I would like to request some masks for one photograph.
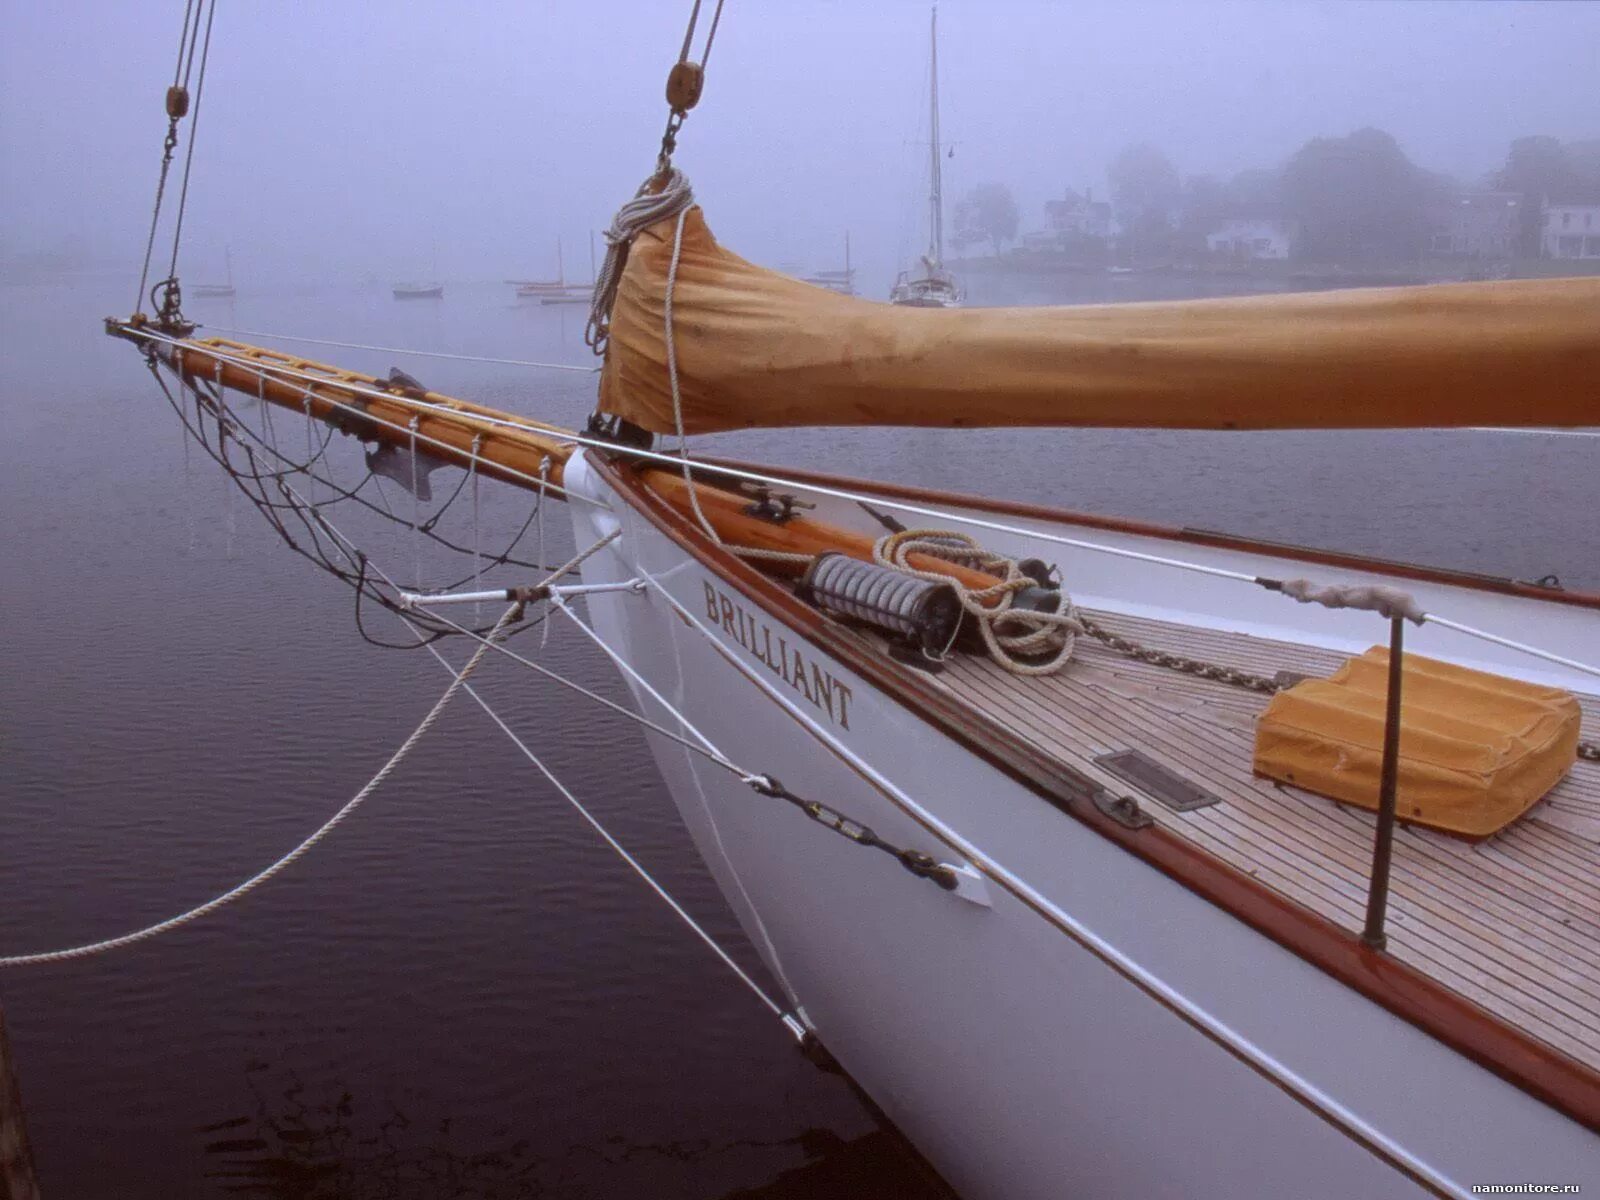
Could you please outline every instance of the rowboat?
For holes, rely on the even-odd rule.
[[[830,425],[1300,429],[1600,425],[1600,280],[1552,279],[1080,308],[991,310],[870,304],[761,269],[721,247],[671,154],[704,78],[688,39],[668,84],[671,118],[656,169],[611,228],[588,333],[602,360],[596,414],[583,431],[194,330],[173,304],[106,323],[185,395],[174,407],[277,528],[290,509],[329,545],[320,564],[419,632],[457,635],[475,651],[440,704],[486,659],[521,661],[502,639],[533,614],[571,623],[617,666],[678,812],[771,980],[747,982],[804,1047],[856,1079],[963,1197],[1470,1196],[1483,1183],[1592,1180],[1600,1165],[1600,596],[1528,582],[691,454],[689,437],[722,430]],[[238,395],[288,409],[401,464],[393,480],[444,468],[567,502],[577,555],[562,570],[498,587],[436,590],[395,583],[270,463],[270,429],[233,404]],[[474,629],[449,616],[466,602],[507,606],[495,625]]]

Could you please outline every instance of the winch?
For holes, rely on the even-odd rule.
[[[802,599],[839,615],[849,617],[890,633],[906,646],[913,647],[928,659],[941,660],[952,645],[962,618],[962,605],[954,584],[924,579],[893,568],[867,562],[836,552],[827,552],[814,558],[796,589]]]

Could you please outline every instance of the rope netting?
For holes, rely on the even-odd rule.
[[[444,498],[423,511],[424,500],[432,501],[427,474],[451,465],[427,458],[424,452],[401,450],[386,459],[384,450],[360,454],[357,467],[339,465],[337,428],[305,415],[303,448],[289,449],[289,439],[298,439],[299,418],[272,415],[272,403],[259,400],[259,421],[249,420],[231,403],[226,390],[203,379],[190,379],[152,355],[148,365],[159,388],[181,423],[188,441],[201,448],[290,550],[353,589],[356,629],[367,642],[388,649],[415,649],[417,643],[389,640],[371,632],[363,614],[368,603],[411,617],[431,641],[459,633],[459,629],[403,605],[400,592],[441,592],[474,585],[499,568],[545,573],[543,505],[548,497],[543,488],[532,490],[529,506],[502,543],[487,552],[483,546],[483,506],[477,457],[472,457]],[[345,509],[359,512],[379,526],[402,531],[445,552],[461,564],[458,572],[432,581],[423,579],[420,549],[414,554],[414,577],[402,581],[377,570],[369,553],[348,533],[334,525],[329,514]],[[543,615],[520,618],[500,632],[507,639],[542,622]],[[386,482],[409,495],[410,505],[391,499]],[[533,555],[523,548],[531,531],[536,539]],[[465,538],[454,526],[467,525]],[[472,632],[486,635],[487,625]]]

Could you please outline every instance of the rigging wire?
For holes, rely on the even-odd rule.
[[[146,299],[146,288],[157,235],[167,180],[178,139],[177,132],[178,123],[189,109],[184,66],[192,24],[197,31],[196,0],[187,0],[172,84],[168,90],[165,103],[168,120],[146,248],[133,312],[141,312]],[[187,57],[192,63],[192,49]]]
[[[860,492],[697,459],[694,469],[708,473],[807,492],[860,504],[865,503],[996,532],[1264,587],[1262,579],[1248,573],[1076,538],[1037,528],[1032,529],[951,510],[943,510],[899,499]],[[661,452],[567,431],[558,431],[561,441],[682,469],[683,459],[677,454]],[[1448,627],[1481,640],[1495,642],[1533,656],[1600,676],[1600,668],[1519,643],[1510,643],[1472,627],[1451,623]],[[342,389],[426,411],[432,406],[409,398],[341,382]],[[540,426],[473,414],[476,419],[513,428],[524,428],[548,436],[553,432]],[[140,329],[140,336],[182,348],[182,341],[148,329]],[[209,346],[205,351],[256,372],[261,368],[249,360],[230,357]],[[604,502],[549,485],[551,489],[605,508]],[[326,402],[357,414],[360,410],[324,395]],[[289,368],[272,368],[315,382],[315,377]],[[437,443],[458,457],[461,452],[445,443]],[[1445,620],[1428,613],[1428,619],[1444,626]],[[534,480],[508,469],[507,474]]]
[[[751,977],[716,940],[616,838],[539,756],[535,754],[508,724],[475,689],[470,686],[436,647],[426,641],[420,643],[455,680],[462,681],[462,688],[523,755],[590,826],[608,846],[734,974],[799,1040],[809,1033],[804,1026]],[[486,643],[478,648],[477,655],[484,653],[488,648]]]
[[[292,474],[311,474],[310,468],[317,460],[324,459],[335,431],[330,425],[321,443],[307,463],[300,463],[285,456],[276,444],[274,429],[272,438],[263,437],[226,404],[221,392],[214,389],[209,399],[234,425],[234,434],[243,433],[269,454],[287,465],[287,470],[265,473],[261,478],[278,480]],[[354,489],[343,489],[330,474],[316,478],[338,495],[333,500],[317,502],[312,506],[321,509],[344,500],[351,500],[395,524],[409,529],[411,522],[394,512],[382,490],[382,478],[370,470]],[[536,560],[530,561],[510,556],[542,509],[543,497],[541,493],[519,531],[505,549],[490,560],[490,566],[507,565],[535,570],[551,569],[543,562],[542,548]],[[418,532],[457,554],[468,555],[472,551],[437,533],[436,525],[461,493],[466,480],[464,474],[447,500],[432,516],[421,522]],[[383,503],[381,508],[357,495],[370,479]],[[470,574],[440,587],[442,591],[462,586],[473,578]],[[263,401],[264,426],[270,428],[271,403]],[[194,386],[178,372],[174,371],[182,388]],[[264,500],[269,507],[288,508],[293,505]],[[413,587],[420,589],[422,585],[419,579]]]
[[[216,0],[213,0],[207,12],[203,46],[200,53],[199,73],[195,84],[193,112],[189,128],[189,136],[175,224],[169,277],[175,281],[177,276],[177,264],[196,139],[198,123],[203,98]],[[186,88],[190,68],[185,69],[185,84]],[[190,59],[191,68],[194,50],[191,44]],[[196,19],[196,34],[198,34],[198,9]],[[199,0],[203,8],[205,0]]]
[[[333,527],[323,512],[294,490],[282,473],[262,475],[253,449],[236,435],[247,427],[223,405],[213,407],[211,414],[218,422],[218,439],[215,447],[204,434],[205,405],[211,401],[179,376],[196,398],[198,423],[191,421],[181,405],[177,403],[152,362],[152,374],[186,430],[250,500],[289,549],[358,590],[358,630],[366,640],[391,648],[407,648],[375,641],[359,621],[359,596],[398,612],[399,603],[367,582],[364,554]],[[235,464],[229,454],[230,440],[244,452],[247,466]],[[278,491],[284,503],[273,502],[268,491],[269,482]],[[287,522],[290,517],[299,523],[305,545]],[[448,636],[454,631],[433,625],[432,631],[436,637]],[[346,562],[336,560],[324,545],[326,538]],[[508,638],[530,626],[520,625],[507,632]]]

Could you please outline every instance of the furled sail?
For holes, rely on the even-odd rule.
[[[941,310],[902,308],[841,296],[750,264],[717,244],[697,207],[687,213],[672,302],[683,426],[689,434],[742,428],[818,425],[988,426],[1146,426],[1215,429],[1465,426],[1600,426],[1600,278],[1494,282],[1084,307]],[[675,220],[645,230],[633,243],[615,303],[601,390],[601,409],[659,434],[675,430],[663,316]]]

